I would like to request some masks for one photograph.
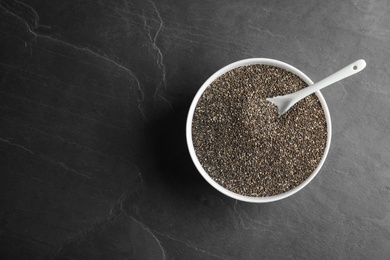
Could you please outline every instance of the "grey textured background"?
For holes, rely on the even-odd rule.
[[[390,120],[389,115],[390,81],[390,2],[386,0],[312,1],[197,1],[140,1],[83,1],[23,1],[0,1],[0,122],[1,181],[0,186],[0,254],[2,259],[389,259],[390,246]],[[189,157],[185,141],[185,119],[191,100],[203,82],[218,69],[234,61],[252,57],[274,58],[289,63],[306,73],[313,81],[317,81],[357,59],[364,58],[368,65],[364,71],[322,91],[330,110],[333,126],[333,139],[327,161],[317,177],[304,189],[288,199],[269,204],[250,204],[232,200],[216,191],[198,174]]]

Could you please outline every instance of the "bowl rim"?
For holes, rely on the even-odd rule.
[[[231,70],[242,66],[258,64],[275,66],[286,70],[298,76],[309,85],[313,85],[313,81],[301,71],[289,64],[278,60],[266,58],[251,58],[237,61],[229,64],[220,69],[208,78],[203,84],[197,92],[190,106],[186,123],[186,136],[187,146],[192,160],[197,169],[207,182],[220,192],[234,199],[247,202],[258,203],[264,203],[276,201],[289,197],[302,189],[310,182],[311,182],[321,169],[329,152],[332,132],[331,131],[331,120],[329,110],[325,100],[320,91],[316,91],[315,94],[318,98],[324,111],[327,124],[327,137],[326,146],[322,158],[314,171],[301,184],[286,192],[272,196],[260,197],[245,196],[240,194],[238,194],[225,188],[212,179],[202,166],[198,159],[193,145],[192,134],[192,122],[195,109],[198,102],[203,93],[210,84],[221,75]]]

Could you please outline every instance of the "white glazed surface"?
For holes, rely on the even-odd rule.
[[[207,87],[216,79],[223,74],[233,69],[241,66],[257,64],[271,65],[277,67],[282,68],[297,75],[309,85],[313,84],[310,78],[306,76],[303,72],[288,64],[277,60],[264,58],[252,58],[238,61],[230,64],[221,69],[208,78],[198,91],[193,100],[189,110],[186,125],[186,136],[188,149],[191,157],[197,169],[204,178],[215,188],[224,194],[234,199],[248,202],[261,203],[272,202],[286,198],[294,194],[306,186],[317,174],[321,168],[327,156],[330,147],[331,139],[331,121],[329,111],[326,102],[319,90],[315,92],[315,93],[319,100],[324,111],[327,123],[327,140],[324,154],[317,167],[313,172],[306,180],[296,187],[284,193],[273,196],[261,197],[254,197],[241,195],[233,192],[225,188],[213,180],[203,168],[196,155],[192,139],[192,125],[193,115],[198,101]]]

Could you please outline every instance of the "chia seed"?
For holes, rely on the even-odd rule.
[[[258,197],[271,196],[283,193],[301,184],[317,167],[324,153],[327,137],[327,126],[324,111],[315,93],[296,103],[288,112],[278,118],[277,106],[265,100],[265,98],[292,93],[307,86],[305,82],[296,75],[283,69],[266,65],[249,65],[236,68],[222,75],[209,85],[200,98],[195,109],[192,125],[192,132],[193,142],[196,154],[204,170],[219,184],[229,190],[242,195]]]

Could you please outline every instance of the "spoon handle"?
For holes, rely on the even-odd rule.
[[[293,92],[294,98],[294,99],[298,101],[311,94],[334,83],[357,73],[364,69],[366,66],[366,62],[362,59],[360,59],[356,61],[347,66],[331,75],[323,79],[312,85],[302,89],[294,93]]]

